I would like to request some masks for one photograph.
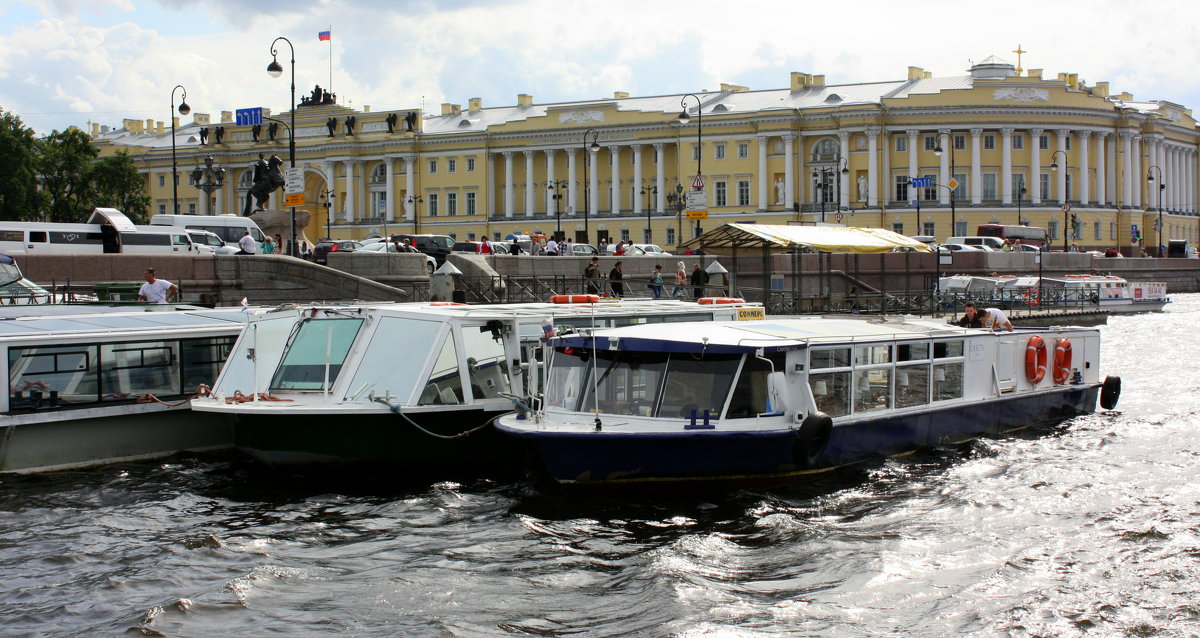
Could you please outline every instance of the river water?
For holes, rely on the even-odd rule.
[[[1200,444],[1197,435],[1200,295],[1179,295],[1164,314],[1111,317],[1103,332],[1102,372],[1123,376],[1124,394],[1117,410],[1074,419],[1056,427],[855,467],[802,489],[666,498],[571,500],[542,496],[523,483],[441,484],[417,487],[291,483],[232,457],[192,457],[43,476],[0,478],[0,636],[227,635],[464,636],[1200,636]]]

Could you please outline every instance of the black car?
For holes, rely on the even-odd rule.
[[[338,251],[344,251],[351,252],[362,248],[363,244],[357,241],[349,240],[332,240],[319,242],[313,249],[313,262],[323,264],[327,263],[327,256],[329,252]]]
[[[446,256],[450,253],[455,241],[452,237],[445,235],[423,234],[395,234],[390,237],[393,242],[407,240],[420,252],[434,257],[439,267],[444,263]]]

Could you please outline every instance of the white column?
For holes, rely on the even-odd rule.
[[[1001,128],[1002,154],[1001,181],[999,185],[1001,192],[1001,200],[1003,205],[1012,205],[1013,201],[1014,189],[1012,175],[1012,140],[1013,128]]]
[[[1091,131],[1080,131],[1077,136],[1079,147],[1080,169],[1078,181],[1078,193],[1077,197],[1083,206],[1089,205],[1091,200],[1090,194],[1089,155],[1089,141],[1092,134]]]
[[[919,172],[918,147],[919,130],[908,129],[905,132],[908,138],[908,172],[907,176],[910,181],[914,178],[920,177]],[[920,194],[919,189],[915,189],[910,186],[910,200],[920,200]],[[918,229],[918,235],[922,230]]]
[[[1133,169],[1132,158],[1132,141],[1133,133],[1129,131],[1120,131],[1120,135],[1123,145],[1123,169],[1122,190],[1118,200],[1121,207],[1129,209],[1132,205],[1131,193],[1133,186],[1132,173]]]
[[[416,195],[415,190],[416,156],[403,156],[401,158],[405,168],[406,178],[406,195],[404,199],[405,211],[405,217],[407,222],[414,222],[415,202],[408,202],[408,198]]]
[[[796,136],[792,134],[782,136],[784,143],[784,183],[785,191],[783,204],[786,211],[792,212],[795,202],[795,174],[794,143]],[[760,150],[760,166],[762,171],[766,173],[766,146],[768,138],[764,136],[759,138]],[[766,209],[766,201],[761,208]]]
[[[969,130],[971,137],[971,184],[970,192],[972,205],[980,205],[982,201],[981,145],[982,129],[978,128],[974,128]]]
[[[664,147],[664,143],[656,143],[653,145],[655,154],[655,174],[656,195],[655,212],[659,214],[665,214],[665,205],[666,197],[663,151]]]
[[[845,209],[849,209],[850,197],[850,173],[842,174],[841,169],[840,161],[836,168],[840,186],[840,196],[839,207]],[[837,134],[840,141],[840,156],[846,160],[846,167],[849,168],[849,141],[850,133],[847,131],[839,131]]]
[[[532,218],[534,214],[536,198],[534,179],[534,157],[537,151],[523,151],[525,158],[525,172],[526,182],[524,205],[526,218]]]
[[[610,196],[610,205],[611,213],[614,217],[620,213],[621,193],[620,166],[620,147],[615,145],[609,146],[610,156],[611,177]]]
[[[938,187],[940,204],[949,206],[952,192],[948,187],[948,183],[951,177],[950,172],[950,158],[953,151],[953,139],[948,129],[938,129],[937,145],[942,146],[943,151],[940,157],[940,166],[938,184],[947,186],[946,188]]]
[[[1043,132],[1043,129],[1030,129],[1030,173],[1027,188],[1029,192],[1031,205],[1041,205],[1041,181],[1040,177],[1041,165],[1040,137]]]
[[[804,139],[802,133],[795,136],[797,144],[795,154],[796,158],[795,165],[796,172],[793,181],[794,188],[788,190],[788,199],[791,203],[790,206],[794,209],[797,199],[801,202],[807,201],[804,194],[805,185],[810,182],[806,177]],[[792,168],[793,161],[788,163],[788,171]]]
[[[1141,195],[1145,181],[1144,177],[1145,173],[1142,166],[1141,147],[1141,135],[1134,135],[1132,142],[1133,148],[1132,163],[1132,177],[1134,181],[1134,186],[1131,192],[1132,196],[1132,205],[1135,209],[1141,207]]]
[[[386,193],[385,197],[386,211],[386,217],[387,222],[391,223],[395,221],[395,213],[394,200],[396,196],[394,185],[394,157],[385,157],[384,159],[386,174]]]
[[[1153,164],[1159,167],[1154,176],[1157,184],[1153,187],[1155,199],[1152,203],[1157,206],[1158,185],[1166,185],[1168,190],[1170,187],[1170,183],[1167,178],[1168,174],[1167,170],[1168,146],[1165,139],[1157,139],[1153,145]],[[1168,201],[1166,197],[1167,192],[1162,192],[1164,205]]]
[[[894,181],[892,177],[891,166],[891,157],[892,149],[890,141],[890,133],[885,130],[881,131],[880,147],[882,152],[881,157],[882,166],[881,170],[880,193],[879,203],[881,208],[885,208],[891,199],[893,191],[892,190]]]
[[[1056,153],[1054,161],[1059,162],[1059,169],[1056,176],[1056,194],[1058,203],[1061,204],[1067,202],[1066,188],[1067,176],[1069,169],[1069,157],[1067,149],[1067,144],[1068,136],[1070,131],[1066,129],[1060,129],[1056,131],[1058,142],[1058,150],[1062,153]]]
[[[586,155],[586,160],[589,166],[588,170],[589,174],[588,177],[589,185],[587,191],[587,208],[585,212],[589,212],[590,216],[598,213],[599,196],[598,171],[598,156],[599,151],[594,152],[589,149],[585,151]]]
[[[1102,207],[1106,205],[1107,199],[1106,189],[1107,185],[1106,141],[1108,136],[1108,132],[1097,132],[1096,155],[1097,164],[1096,171],[1096,185],[1095,189],[1096,197],[1096,205]]]
[[[485,220],[490,220],[493,213],[499,212],[497,204],[499,201],[496,190],[494,160],[495,153],[489,152],[485,152],[486,192],[486,202],[480,202],[485,216]]]
[[[769,191],[769,177],[767,171],[767,143],[769,138],[765,136],[757,136],[758,152],[758,210],[763,211],[767,210],[768,206],[774,203],[775,199],[774,195],[768,195]]]
[[[225,193],[225,186],[224,185],[214,191],[215,198],[214,203],[216,211],[224,211],[225,209],[224,203]]]
[[[866,133],[868,140],[868,186],[867,207],[874,208],[878,206],[878,142],[879,128],[867,128]]]
[[[642,195],[643,182],[642,181],[642,160],[641,153],[642,145],[635,144],[630,146],[633,157],[634,170],[632,195],[633,199],[633,213],[639,215],[644,214]]]
[[[1178,147],[1174,148],[1172,167],[1173,179],[1172,181],[1176,186],[1173,192],[1173,210],[1177,212],[1184,210],[1185,196],[1185,190],[1184,172],[1182,168],[1183,150]]]
[[[1185,176],[1183,181],[1185,188],[1185,210],[1188,212],[1196,212],[1196,207],[1195,185],[1196,167],[1195,161],[1196,151],[1190,148],[1185,151]]]
[[[513,152],[509,151],[503,151],[504,163],[504,211],[506,219],[512,219],[514,211],[513,172]]]
[[[354,221],[355,191],[356,182],[354,174],[357,161],[353,160],[347,160],[343,163],[345,167],[346,189],[343,199],[343,217],[345,221],[350,222]]]
[[[565,150],[567,157],[567,180],[568,184],[567,193],[567,200],[565,206],[565,211],[569,217],[577,214],[578,199],[576,153],[577,149],[573,148],[569,148]]]
[[[548,217],[555,217],[558,209],[558,203],[553,197],[556,193],[560,193],[561,189],[555,188],[555,166],[554,157],[557,149],[546,149],[544,151],[546,158],[546,180],[547,182],[545,191],[546,199],[546,210]]]

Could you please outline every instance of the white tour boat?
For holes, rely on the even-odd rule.
[[[520,447],[496,435],[490,424],[495,417],[523,406],[539,392],[541,340],[552,333],[633,324],[667,325],[716,319],[763,319],[763,306],[727,298],[712,298],[703,303],[668,300],[601,300],[593,295],[565,295],[555,303],[468,305],[442,302],[304,306],[254,313],[209,396],[191,401],[195,411],[225,415],[234,429],[237,448],[276,468],[335,465],[360,471],[386,464],[390,475],[477,471],[521,465]]]
[[[565,486],[774,485],[796,480],[801,475],[867,459],[1011,430],[1093,411],[1099,395],[1105,409],[1114,406],[1120,390],[1119,378],[1101,379],[1099,366],[1100,336],[1095,328],[1040,328],[998,333],[949,325],[943,322],[906,317],[881,319],[817,318],[615,328],[551,339],[544,400],[537,411],[502,416],[495,425],[501,433],[523,441],[552,478]]]

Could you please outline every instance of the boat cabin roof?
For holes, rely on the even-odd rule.
[[[234,308],[222,309],[204,309],[192,311],[158,312],[135,311],[86,313],[83,309],[76,315],[28,316],[9,318],[0,318],[0,339],[35,336],[39,337],[87,333],[111,334],[128,331],[169,330],[192,328],[228,327],[245,323],[246,314]]]

